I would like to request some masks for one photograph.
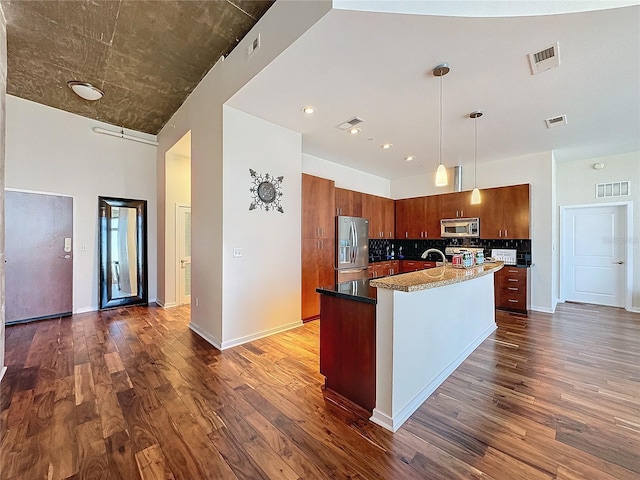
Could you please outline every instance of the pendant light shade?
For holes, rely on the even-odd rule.
[[[440,77],[440,116],[439,147],[439,164],[436,172],[435,185],[438,186],[446,186],[448,183],[447,172],[445,167],[442,163],[442,148],[443,126],[443,82],[442,77],[450,71],[449,65],[446,62],[435,67],[433,71],[434,76]]]
[[[471,204],[473,205],[481,203],[481,195],[479,190],[477,187],[477,129],[477,119],[483,115],[483,111],[475,111],[470,114],[470,118],[474,119],[474,183],[474,188],[471,195]]]

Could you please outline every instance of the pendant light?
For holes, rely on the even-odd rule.
[[[446,62],[435,67],[433,71],[434,76],[440,77],[440,121],[439,144],[439,164],[436,172],[435,185],[438,186],[446,186],[448,183],[447,172],[445,167],[442,163],[442,148],[443,126],[443,82],[442,77],[450,71],[449,65]]]
[[[474,188],[471,195],[471,203],[472,205],[481,203],[481,197],[479,189],[477,187],[477,129],[477,119],[483,115],[483,111],[474,111],[468,116],[474,120],[474,129],[475,133],[474,146]]]

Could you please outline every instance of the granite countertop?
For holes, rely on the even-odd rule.
[[[377,302],[377,290],[370,285],[370,279],[360,279],[318,288],[315,291],[321,294],[330,295],[335,297],[367,303],[376,304]]]
[[[370,287],[382,288],[406,292],[411,292],[439,287],[453,284],[468,280],[489,274],[499,270],[504,266],[504,262],[489,262],[466,269],[460,269],[449,266],[439,267],[370,280]]]

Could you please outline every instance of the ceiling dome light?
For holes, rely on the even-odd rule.
[[[349,130],[349,133],[353,135],[355,135],[359,133],[360,133],[361,129],[357,128],[353,128]]]
[[[390,143],[386,143],[381,146],[382,149],[389,149],[394,145]]]
[[[104,92],[100,89],[96,87],[89,83],[77,81],[70,81],[66,83],[78,96],[86,100],[90,101],[94,101],[99,100],[104,96]]]
[[[605,164],[601,162],[599,162],[594,164],[593,163],[593,168],[597,170],[600,170],[604,168],[605,166]]]
[[[405,161],[410,162],[408,161],[413,161],[415,158],[415,156],[411,155],[409,155],[405,157]]]
[[[310,115],[316,113],[316,108],[312,106],[306,106],[302,108],[302,111],[306,114]]]

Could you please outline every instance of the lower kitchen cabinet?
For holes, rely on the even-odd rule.
[[[401,260],[400,263],[400,269],[401,273],[412,272],[436,267],[436,262],[427,261]]]
[[[368,269],[368,274],[369,278],[377,278],[401,273],[400,262],[399,260],[393,260],[389,261],[377,262],[369,264]]]
[[[494,274],[495,302],[496,308],[527,314],[529,309],[529,268],[519,268],[512,266],[506,266]]]
[[[320,313],[320,296],[315,289],[335,284],[334,257],[335,240],[328,238],[319,238],[317,239],[302,239],[302,276],[301,299],[301,319],[308,320],[318,317]]]

